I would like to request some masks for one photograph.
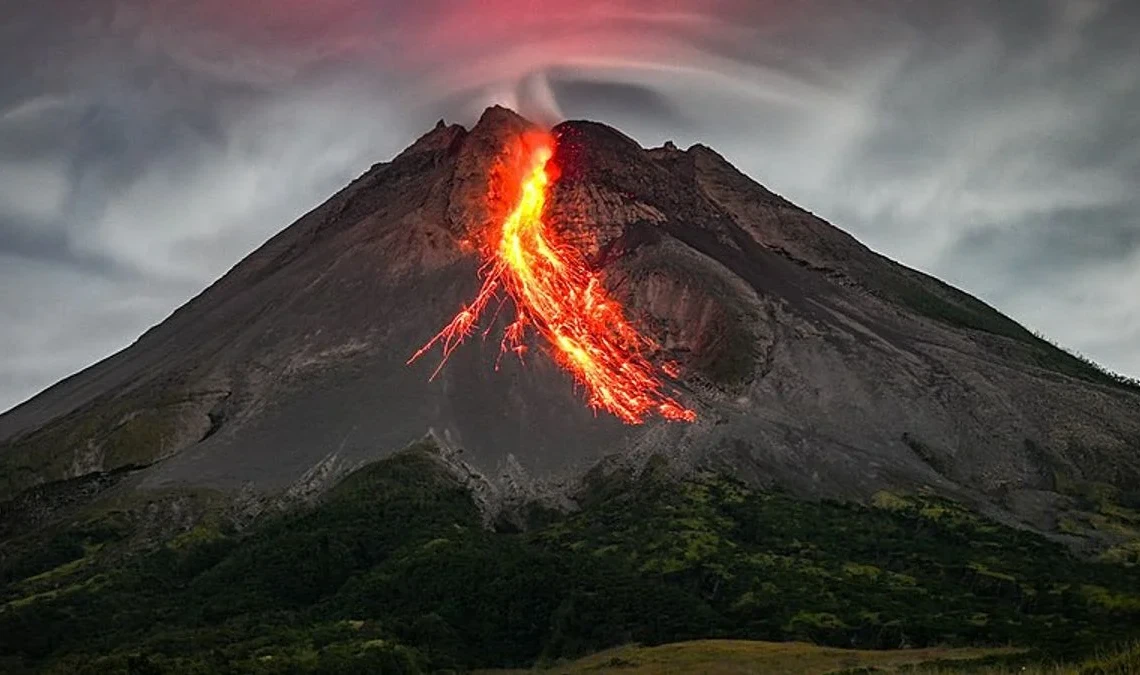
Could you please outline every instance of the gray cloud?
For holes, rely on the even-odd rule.
[[[372,164],[396,153],[440,115],[466,123],[488,102],[508,103],[543,118],[595,118],[613,124],[646,144],[705,142],[763,183],[850,231],[874,248],[976,293],[1027,324],[1117,370],[1140,375],[1140,197],[1140,59],[1133,46],[1140,10],[1124,0],[902,0],[654,2],[646,0],[564,2],[339,0],[276,3],[263,9],[227,0],[53,0],[23,6],[0,27],[0,392],[0,409],[124,346],[272,234]]]

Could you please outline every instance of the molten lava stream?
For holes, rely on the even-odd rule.
[[[659,372],[643,354],[656,344],[636,330],[625,318],[621,305],[607,293],[598,275],[590,270],[580,252],[561,243],[543,219],[551,176],[554,139],[550,134],[533,134],[519,140],[526,159],[519,183],[517,204],[507,215],[496,238],[484,249],[483,285],[471,304],[462,308],[452,321],[407,361],[411,363],[440,343],[444,355],[432,378],[438,373],[456,347],[474,330],[476,321],[500,290],[506,290],[515,304],[517,316],[505,331],[501,341],[502,352],[513,351],[521,357],[525,351],[524,336],[528,326],[549,341],[555,360],[586,388],[590,407],[605,409],[627,423],[639,425],[652,410],[669,420],[695,421],[696,415],[665,393]]]

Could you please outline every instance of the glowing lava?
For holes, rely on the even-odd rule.
[[[640,424],[652,411],[669,420],[695,421],[696,415],[665,393],[657,370],[643,354],[657,345],[637,331],[625,318],[620,304],[608,295],[598,275],[591,271],[579,251],[560,242],[543,218],[551,177],[554,140],[549,134],[532,134],[520,140],[525,159],[518,189],[518,201],[503,221],[498,237],[486,246],[482,286],[472,303],[462,308],[452,321],[407,361],[411,363],[440,343],[444,353],[433,379],[457,346],[474,330],[478,318],[501,289],[508,292],[518,312],[514,321],[506,328],[500,348],[523,356],[525,331],[529,326],[549,342],[556,361],[586,388],[590,407],[605,409],[629,424]],[[504,180],[510,180],[509,172],[498,172]]]

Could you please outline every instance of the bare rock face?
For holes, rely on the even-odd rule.
[[[700,416],[694,425],[656,421],[634,427],[588,409],[573,383],[535,342],[525,364],[498,354],[507,310],[455,352],[436,380],[433,355],[409,367],[404,362],[476,293],[480,263],[469,242],[490,228],[512,195],[493,194],[491,176],[513,139],[534,126],[508,110],[492,107],[471,130],[440,124],[391,161],[375,167],[265,244],[204,292],[120,353],[70,378],[0,418],[0,500],[38,483],[139,464],[135,490],[187,486],[308,495],[344,469],[405,447],[430,431],[449,448],[448,457],[496,500],[550,498],[600,461],[634,463],[662,454],[687,471],[709,467],[809,496],[866,499],[879,490],[935,489],[1007,520],[1049,530],[1065,512],[1080,510],[1074,492],[1091,485],[1122,493],[1140,482],[1140,395],[1031,335],[1011,320],[964,293],[877,255],[838,229],[766,190],[706,147],[645,149],[612,128],[589,122],[566,122],[555,128],[559,173],[546,216],[564,240],[580,247],[636,323],[661,345],[651,359],[682,364],[681,398]]]

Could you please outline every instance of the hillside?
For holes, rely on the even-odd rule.
[[[471,244],[495,227],[496,175],[515,140],[534,126],[505,108],[491,108],[472,129],[441,123],[396,157],[375,167],[272,239],[127,349],[58,384],[0,417],[0,496],[24,523],[48,521],[54,511],[28,508],[72,479],[106,487],[104,476],[129,476],[132,491],[206,490],[233,497],[253,491],[262,500],[284,493],[317,494],[358,465],[387,456],[431,431],[482,480],[488,510],[535,498],[557,507],[599,462],[634,470],[661,456],[683,472],[726,471],[754,488],[780,489],[802,498],[868,501],[882,491],[908,493],[929,490],[1008,524],[1048,533],[1080,550],[1134,553],[1140,502],[1140,389],[1044,342],[983,302],[868,250],[847,234],[758,185],[707,147],[645,149],[616,130],[596,122],[569,121],[554,128],[556,176],[544,215],[565,246],[573,246],[652,345],[651,363],[675,365],[677,395],[698,419],[692,424],[653,420],[635,427],[587,408],[583,392],[540,341],[527,338],[526,359],[502,358],[497,338],[469,339],[434,380],[438,352],[407,366],[406,361],[478,291],[481,260]],[[510,312],[502,310],[477,329],[501,336]]]
[[[738,643],[693,641],[748,640],[742,650],[773,666],[790,649],[824,666],[889,667],[960,649],[1014,649],[1002,663],[1083,662],[1140,636],[1140,388],[1056,348],[977,299],[874,253],[837,228],[761,187],[705,146],[645,148],[602,123],[570,120],[545,133],[507,109],[491,108],[472,129],[441,123],[392,160],[381,163],[262,246],[129,347],[0,416],[0,671],[63,673],[403,673],[543,666],[597,668],[597,657],[655,665],[660,658],[734,660]],[[527,193],[549,260],[573,261],[570,283],[547,287],[545,329],[493,283],[479,321],[471,307],[495,272],[483,258]],[[594,324],[620,357],[637,344],[638,360],[614,359],[609,374],[663,373],[664,382],[638,405],[659,415],[612,416],[568,364],[559,329]],[[519,144],[537,132],[552,143],[527,186],[501,180],[519,167]],[[410,358],[457,315],[467,340],[455,348]]]
[[[1078,559],[1047,539],[982,519],[936,496],[879,495],[874,506],[802,501],[713,475],[678,477],[657,461],[638,477],[619,472],[593,475],[575,513],[566,516],[529,503],[486,524],[474,497],[446,456],[428,441],[352,473],[311,506],[279,503],[248,521],[209,494],[167,494],[142,504],[112,499],[46,530],[27,534],[3,546],[0,651],[4,672],[113,672],[129,664],[147,664],[148,672],[417,672],[445,668],[521,667],[562,661],[626,643],[653,645],[700,638],[809,641],[819,645],[862,649],[1009,646],[1032,650],[1036,658],[1075,658],[1140,635],[1140,567]],[[155,514],[201,511],[192,530],[162,532]],[[905,651],[875,661],[897,663],[916,656]]]

